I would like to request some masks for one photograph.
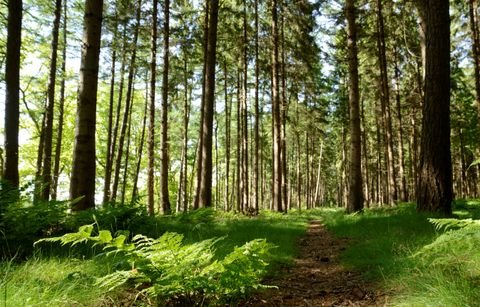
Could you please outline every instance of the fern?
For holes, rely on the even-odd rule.
[[[268,264],[269,252],[273,246],[264,240],[254,240],[236,248],[224,258],[215,260],[215,244],[225,238],[214,238],[190,244],[183,244],[183,235],[171,232],[167,232],[157,239],[153,239],[142,235],[137,235],[128,243],[128,232],[117,232],[114,237],[108,230],[99,230],[97,235],[93,237],[94,223],[80,227],[78,232],[66,234],[60,237],[50,238],[39,240],[35,244],[43,242],[59,242],[63,245],[74,245],[86,242],[91,242],[95,245],[103,245],[105,251],[102,255],[117,253],[130,265],[129,269],[124,268],[102,277],[95,284],[111,291],[131,281],[137,286],[141,285],[142,291],[151,296],[163,300],[173,297],[181,297],[190,304],[207,301],[216,302],[241,295],[252,289],[264,287],[260,282],[266,271]]]
[[[411,256],[415,259],[419,260],[426,266],[439,266],[445,271],[454,272],[454,274],[459,274],[459,272],[463,272],[471,278],[476,279],[480,279],[480,224],[478,220],[430,219],[430,222],[435,225],[435,229],[444,229],[449,231],[442,234],[433,242],[425,246],[416,253]]]
[[[451,218],[441,219],[436,219],[430,218],[428,221],[434,225],[436,230],[439,231],[444,230],[444,231],[463,228],[471,225],[475,225],[480,226],[480,220],[464,219],[455,219]]]

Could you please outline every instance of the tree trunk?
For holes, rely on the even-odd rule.
[[[350,148],[350,154],[349,195],[347,207],[347,212],[357,212],[363,209],[362,175],[361,168],[361,135],[360,122],[359,99],[359,90],[357,36],[355,0],[346,0],[347,36],[349,76],[349,94],[350,116],[350,131],[351,135]]]
[[[259,158],[260,154],[259,150],[260,144],[259,123],[260,119],[259,104],[259,79],[260,75],[259,56],[259,16],[258,7],[259,5],[258,0],[255,0],[255,63],[255,81],[254,114],[255,118],[254,125],[254,134],[255,150],[254,157],[255,155],[254,164],[254,191],[253,206],[257,214],[259,210],[259,176],[260,178],[259,169]]]
[[[187,189],[187,179],[188,159],[187,161],[188,153],[188,129],[190,114],[189,86],[188,71],[188,61],[187,50],[184,50],[184,98],[183,131],[183,139],[181,163],[179,192],[180,194],[179,199],[177,202],[177,212],[181,210],[186,212],[188,208]]]
[[[34,189],[33,202],[36,203],[40,198],[41,200],[42,186],[43,182],[41,177],[42,175],[42,167],[44,151],[45,137],[45,125],[46,117],[45,113],[46,112],[42,113],[42,118],[41,125],[39,133],[39,140],[37,153],[36,170],[35,176]],[[44,110],[46,107],[46,100],[44,104]]]
[[[115,72],[117,56],[117,50],[116,46],[118,38],[118,16],[117,11],[114,20],[114,28],[112,44],[112,63],[111,70],[109,106],[109,111],[107,137],[107,149],[105,165],[105,178],[103,196],[103,203],[107,203],[109,199],[110,191],[110,185],[113,159],[112,158],[113,153],[112,148],[113,121],[114,100],[115,92]]]
[[[277,0],[272,0],[271,15],[272,13],[272,24],[271,28],[272,34],[272,57],[271,61],[272,65],[272,120],[273,166],[273,179],[272,183],[273,187],[272,201],[274,210],[281,212],[284,211],[282,200],[283,196],[282,189],[282,169],[281,150],[282,146],[281,133],[281,104],[279,92],[279,76],[280,72],[279,51],[278,15],[278,7]]]
[[[281,184],[283,209],[286,212],[288,208],[287,185],[288,185],[287,162],[287,150],[286,143],[287,145],[286,134],[287,94],[287,88],[286,84],[287,80],[286,69],[286,62],[285,39],[284,4],[281,2],[280,6],[281,20],[281,86],[281,100],[280,104],[281,108],[280,114],[281,120],[281,167],[282,177]]]
[[[401,104],[400,87],[400,68],[398,67],[397,50],[395,48],[395,81],[396,89],[395,93],[396,99],[396,106],[398,127],[397,131],[398,145],[399,175],[400,181],[400,200],[404,202],[408,201],[408,190],[406,181],[405,170],[404,145],[404,135],[402,123],[403,123],[402,116]]]
[[[62,0],[55,0],[55,8],[52,35],[49,75],[47,101],[47,106],[45,114],[45,126],[44,148],[42,174],[42,189],[40,197],[48,202],[50,194],[52,175],[51,169],[52,159],[53,127],[53,123],[55,99],[55,92],[57,68],[57,56],[60,24],[62,5]]]
[[[61,154],[63,133],[64,117],[65,96],[66,80],[66,63],[67,55],[66,57],[67,45],[67,1],[64,1],[63,20],[63,38],[62,59],[61,74],[62,78],[60,88],[60,95],[58,113],[58,120],[57,135],[55,151],[55,155],[53,175],[52,186],[52,194],[51,196],[52,200],[56,200],[57,196],[58,182],[60,170]]]
[[[423,111],[419,175],[419,180],[417,188],[417,211],[435,212],[451,216],[452,186],[452,165],[450,147],[450,29],[449,0],[424,0],[420,4],[426,18],[426,50],[425,93]]]
[[[476,102],[478,110],[478,116],[480,119],[480,38],[479,27],[478,4],[478,0],[469,0],[469,7],[470,23],[472,35],[472,40],[473,42],[472,47],[472,51],[475,67],[474,66],[475,78]]]
[[[242,124],[242,161],[241,166],[242,176],[242,208],[244,212],[248,212],[249,208],[249,168],[248,132],[248,122],[247,105],[248,79],[248,49],[247,16],[247,2],[244,0],[243,5],[243,51],[242,66],[243,74],[241,110]]]
[[[225,177],[225,193],[224,197],[225,205],[225,211],[231,210],[229,195],[230,195],[229,187],[230,185],[229,181],[230,177],[230,160],[231,152],[230,154],[231,146],[231,118],[232,106],[231,99],[229,102],[228,89],[228,70],[227,63],[225,60],[224,67],[224,85],[225,107],[225,144],[225,162],[226,166]]]
[[[76,119],[75,139],[70,190],[70,199],[76,199],[83,196],[74,206],[72,210],[77,211],[95,207],[95,165],[96,161],[95,152],[95,134],[97,94],[101,30],[103,11],[103,0],[86,0],[85,7],[84,24],[84,28],[78,97],[78,103]]]
[[[161,132],[161,156],[160,158],[161,162],[160,177],[161,203],[161,207],[164,214],[170,214],[171,210],[170,205],[168,185],[169,162],[168,145],[168,95],[169,91],[168,87],[169,61],[169,31],[170,0],[165,0],[164,5],[164,50],[163,56],[164,62],[163,69],[162,92],[161,124],[162,127]]]
[[[395,179],[393,148],[393,142],[392,125],[390,107],[390,93],[387,66],[386,49],[383,10],[382,4],[382,0],[377,0],[377,44],[380,67],[380,78],[382,115],[384,127],[385,144],[386,154],[387,178],[387,189],[389,192],[387,196],[388,204],[392,205],[397,198],[397,187]]]
[[[157,35],[158,13],[158,0],[153,0],[152,24],[151,31],[151,39],[150,43],[151,47],[150,76],[149,117],[148,142],[148,167],[147,190],[147,210],[149,215],[153,216],[155,211],[154,204],[154,183],[155,179],[154,175],[155,163],[155,108],[156,86],[156,68],[157,46]]]
[[[202,111],[203,115],[203,129],[201,137],[202,141],[201,155],[202,165],[200,172],[201,181],[199,193],[199,207],[210,207],[212,204],[212,145],[213,123],[213,115],[215,92],[215,77],[216,55],[217,35],[218,13],[219,0],[210,0],[210,8],[208,33],[207,56],[205,82],[205,104]]]
[[[129,165],[130,155],[131,137],[132,115],[132,107],[130,107],[127,125],[126,142],[127,143],[125,153],[125,159],[123,171],[122,183],[121,194],[120,192],[121,198],[120,203],[125,205],[126,191],[126,187],[128,179],[128,175]],[[133,105],[134,95],[134,89],[132,89],[132,96],[130,99],[132,102]],[[127,99],[129,99],[128,96]]]
[[[18,157],[18,151],[19,145],[18,141],[19,125],[19,104],[20,82],[20,66],[21,44],[22,15],[23,5],[22,0],[8,0],[7,42],[6,55],[5,80],[6,81],[5,112],[5,160],[3,178],[5,180],[14,187],[19,187]]]
[[[145,138],[145,134],[147,117],[149,101],[148,86],[148,82],[146,82],[146,86],[147,96],[145,100],[144,117],[143,116],[142,126],[142,130],[141,134],[140,143],[137,152],[137,159],[138,157],[133,184],[131,203],[134,203],[138,197],[138,187],[137,187],[139,176],[142,158]]]
[[[209,20],[211,1],[209,0],[205,0],[205,10],[204,27],[203,62],[202,85],[202,93],[200,111],[200,136],[196,154],[197,158],[197,181],[193,207],[195,210],[200,208],[199,199],[200,201],[200,189],[202,185],[202,180],[201,171],[203,168],[203,161],[202,156],[203,140],[204,114],[205,103],[206,83],[208,50],[209,30]]]
[[[110,152],[110,160],[108,165],[110,169],[105,171],[110,175],[105,177],[105,184],[104,193],[106,188],[108,193],[108,201],[112,201],[116,196],[116,187],[114,196],[113,189],[118,183],[118,181],[115,185],[115,177],[118,180],[118,175],[115,175],[117,171],[112,169],[115,158],[115,154],[117,146],[117,139],[120,126],[120,121],[124,88],[125,78],[124,79],[127,57],[126,59],[127,53],[127,41],[126,24],[124,24],[123,35],[122,61],[120,69],[120,82],[118,92],[117,106],[116,110],[115,123],[113,130]],[[111,191],[110,186],[112,172],[114,172],[114,182]]]

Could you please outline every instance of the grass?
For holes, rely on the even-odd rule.
[[[104,302],[116,297],[117,293],[107,293],[94,285],[95,278],[109,273],[113,270],[111,262],[105,261],[99,262],[100,258],[89,258],[92,252],[85,251],[86,246],[59,252],[57,245],[44,244],[40,254],[20,263],[4,262],[0,264],[0,306],[99,306]],[[216,245],[216,256],[220,258],[231,252],[235,246],[242,246],[245,242],[258,238],[265,238],[268,242],[278,246],[273,250],[270,271],[274,275],[277,266],[291,262],[297,252],[296,247],[297,238],[303,234],[311,217],[307,215],[295,214],[290,216],[273,213],[264,213],[254,218],[228,213],[222,213],[211,210],[201,210],[189,214],[167,217],[138,219],[131,221],[129,229],[134,233],[143,233],[152,237],[156,237],[167,231],[184,234],[184,243],[191,243],[214,237],[226,237]],[[105,222],[99,221],[100,226],[114,229],[124,225],[112,225]]]
[[[362,271],[366,279],[370,280],[384,287],[391,297],[389,303],[394,306],[477,306],[480,301],[480,249],[476,243],[480,241],[480,231],[474,231],[459,239],[455,238],[454,234],[437,231],[428,220],[430,216],[417,213],[412,204],[402,204],[395,208],[365,210],[362,214],[346,215],[340,210],[328,210],[321,213],[328,228],[338,236],[351,238],[352,243],[342,255],[343,262],[352,269]],[[480,201],[457,201],[454,208],[454,214],[459,218],[469,218],[478,219],[480,215]],[[442,252],[435,254],[424,246],[433,243]],[[445,236],[453,236],[448,246],[444,245],[442,240],[435,241],[438,237],[444,240]],[[465,248],[470,247],[471,251]]]
[[[226,237],[216,245],[216,256],[220,258],[232,251],[234,247],[254,239],[263,238],[277,246],[273,251],[270,274],[275,274],[277,265],[289,264],[297,252],[296,241],[304,233],[310,219],[322,219],[329,229],[338,236],[351,238],[350,245],[342,255],[343,263],[351,269],[363,272],[366,279],[376,283],[390,294],[389,304],[396,306],[478,306],[480,299],[480,231],[469,232],[458,239],[455,234],[436,230],[428,220],[431,216],[416,213],[413,204],[402,204],[394,208],[366,210],[360,214],[347,215],[341,209],[327,209],[298,212],[292,211],[288,215],[266,212],[255,218],[235,214],[204,210],[167,217],[152,218],[129,211],[125,214],[118,208],[116,215],[99,212],[97,218],[100,227],[113,230],[128,228],[132,233],[141,233],[151,237],[157,237],[166,231],[183,233],[185,243],[191,243],[214,237]],[[43,246],[43,253],[19,263],[10,261],[0,263],[0,306],[97,306],[112,300],[118,300],[118,293],[108,293],[93,285],[96,277],[104,275],[115,269],[113,262],[91,258],[92,250],[85,252],[86,246],[58,254],[58,246]],[[455,202],[454,214],[458,219],[480,219],[480,201],[472,200]],[[91,217],[83,216],[80,224],[91,222]],[[449,246],[443,246],[441,239],[449,238]],[[437,251],[429,250],[424,246],[435,246]]]
[[[100,302],[106,299],[105,294],[98,288],[92,286],[95,277],[103,273],[104,269],[92,260],[82,260],[64,258],[62,259],[44,259],[34,258],[21,264],[15,264],[11,262],[4,262],[0,267],[0,306],[86,306],[93,302]]]

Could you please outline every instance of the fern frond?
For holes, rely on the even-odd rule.
[[[429,218],[428,221],[433,224],[436,230],[439,231],[443,230],[445,231],[453,229],[458,229],[463,228],[467,226],[473,225],[477,225],[480,226],[480,220],[464,219],[457,219],[451,218],[439,219]]]

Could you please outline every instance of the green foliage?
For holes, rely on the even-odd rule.
[[[163,300],[176,297],[194,304],[206,301],[211,302],[225,301],[243,294],[252,289],[257,289],[265,286],[260,283],[261,278],[265,275],[271,250],[274,246],[263,239],[253,240],[234,250],[222,259],[216,259],[214,245],[224,238],[214,238],[189,244],[183,244],[183,235],[171,232],[167,232],[157,239],[153,239],[142,235],[137,235],[129,242],[127,232],[119,233],[114,236],[107,230],[99,230],[97,235],[93,235],[95,224],[81,226],[77,233],[69,233],[59,237],[48,238],[39,240],[35,244],[43,242],[59,242],[63,245],[75,245],[81,243],[90,242],[96,245],[102,245],[105,252],[101,255],[108,256],[113,254],[129,265],[112,273],[97,279],[96,284],[110,291],[128,283],[142,288],[144,292],[150,296]]]

